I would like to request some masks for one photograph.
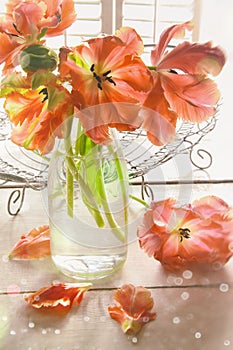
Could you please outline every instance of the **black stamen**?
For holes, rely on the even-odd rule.
[[[16,30],[18,34],[22,34],[21,33],[18,29],[15,23],[13,23],[13,26],[15,30]]]
[[[40,94],[44,94],[45,96],[43,100],[42,99],[42,103],[46,101],[48,98],[48,92],[47,88],[43,88],[39,93]]]
[[[184,238],[188,239],[191,238],[190,233],[191,232],[190,229],[186,228],[179,228],[180,242],[184,241],[183,240],[183,238]]]
[[[97,87],[101,90],[103,90],[102,86],[100,82],[98,82]]]
[[[92,64],[90,68],[90,71],[93,72],[94,72],[94,66],[96,65]]]
[[[102,82],[100,77],[94,72],[93,75],[96,80],[100,83]]]
[[[105,77],[112,72],[111,71],[111,70],[106,71],[108,72],[103,73],[104,78]]]
[[[175,70],[171,69],[170,68],[169,72],[174,74],[178,74]]]
[[[116,86],[116,84],[114,80],[113,81],[112,77],[106,77],[106,81],[107,80],[115,86]]]

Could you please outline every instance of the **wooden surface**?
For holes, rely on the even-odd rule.
[[[165,272],[155,260],[150,258],[139,248],[136,238],[131,235],[128,250],[128,258],[124,267],[109,279],[101,280],[93,285],[92,289],[87,292],[82,303],[78,308],[74,307],[66,316],[57,316],[36,310],[28,306],[24,300],[24,293],[38,290],[40,287],[48,285],[55,280],[66,282],[72,282],[68,278],[58,273],[50,259],[34,261],[9,261],[7,255],[22,234],[26,233],[34,227],[48,222],[44,193],[27,190],[23,207],[19,214],[15,217],[8,216],[6,208],[10,190],[1,190],[0,205],[1,234],[0,249],[0,274],[1,278],[0,291],[0,350],[77,350],[126,350],[130,349],[157,350],[194,350],[198,349],[215,350],[233,349],[233,333],[232,329],[233,319],[233,259],[222,269],[210,272],[191,272],[182,275]],[[137,338],[124,335],[117,323],[109,317],[107,307],[113,304],[113,291],[126,283],[132,283],[136,285],[142,285],[150,289],[155,302],[156,320],[147,324]],[[233,205],[233,184],[218,184],[216,185],[194,185],[190,188],[182,186],[158,186],[154,188],[157,198],[170,195],[182,197],[184,193],[192,199],[200,197],[206,193],[217,194]],[[18,291],[14,294],[8,294],[12,289]]]

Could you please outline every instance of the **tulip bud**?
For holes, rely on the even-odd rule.
[[[58,58],[55,52],[49,48],[45,46],[38,44],[34,44],[30,46],[29,46],[22,51],[20,55],[19,60],[21,66],[24,71],[29,72],[35,72],[40,69],[42,69],[52,71],[57,67],[57,64]]]

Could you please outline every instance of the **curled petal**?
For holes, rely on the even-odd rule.
[[[164,94],[172,110],[176,112],[178,116],[184,120],[195,122],[201,122],[207,119],[216,113],[216,105],[220,97],[220,93],[214,81],[203,76],[197,75],[176,74],[168,73],[161,73],[161,83],[164,90]]]
[[[172,38],[179,38],[184,36],[185,34],[185,30],[192,30],[193,28],[193,23],[190,21],[181,24],[175,25],[174,25],[164,30],[160,37],[159,42],[152,51],[151,54],[151,61],[154,66],[158,65],[161,59],[163,54]]]
[[[154,313],[150,312],[154,305],[154,302],[149,291],[145,288],[141,286],[136,287],[131,284],[127,284],[129,285],[124,285],[119,289],[114,292],[114,299],[117,304],[113,306],[109,306],[108,309],[110,316],[120,324],[124,333],[131,334],[137,334],[141,329],[143,325],[150,321],[155,319],[157,313],[153,312]]]
[[[204,217],[210,217],[210,218],[216,215],[222,215],[225,219],[228,213],[229,213],[230,207],[225,201],[218,197],[213,195],[211,196],[207,196],[200,199],[196,200],[192,203],[192,208],[199,213]]]
[[[54,282],[51,286],[47,286],[40,289],[36,293],[31,293],[25,296],[25,300],[27,303],[35,308],[48,310],[51,309],[60,311],[62,310],[69,310],[74,304],[78,305],[82,302],[85,292],[93,285],[89,283],[88,284],[82,283],[81,284],[75,283],[60,283]]]
[[[50,257],[51,254],[50,249],[50,231],[48,225],[44,225],[37,228],[32,229],[27,235],[22,235],[19,241],[14,247],[10,254],[9,253],[9,258],[14,260],[29,259],[37,259]]]
[[[177,69],[181,70],[186,73],[191,74],[202,74],[206,75],[210,74],[214,76],[218,75],[221,71],[225,63],[225,56],[222,50],[218,47],[212,47],[211,41],[203,44],[184,42],[172,50],[164,56],[158,67],[159,70],[166,69]]]
[[[115,35],[119,37],[125,44],[127,52],[124,53],[127,54],[140,55],[143,53],[144,49],[144,47],[143,42],[141,38],[138,34],[135,29],[128,27],[123,27],[116,31]]]

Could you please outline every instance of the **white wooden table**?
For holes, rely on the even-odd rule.
[[[150,258],[139,248],[136,238],[130,242],[127,261],[123,268],[109,279],[97,281],[86,294],[80,306],[72,308],[70,312],[64,316],[57,316],[34,309],[26,304],[23,297],[25,293],[36,291],[43,286],[49,285],[53,281],[72,282],[68,278],[58,273],[50,259],[30,261],[9,261],[7,255],[20,236],[35,227],[47,223],[48,220],[42,193],[27,189],[23,207],[16,217],[9,216],[6,207],[9,190],[1,190],[0,205],[1,238],[0,245],[0,350],[77,350],[119,350],[137,349],[176,350],[196,349],[215,350],[233,349],[233,258],[223,269],[211,272],[179,274],[172,274],[163,270],[158,262]],[[116,322],[109,317],[107,307],[113,304],[113,291],[126,283],[131,283],[149,288],[155,301],[156,320],[146,325],[137,337],[131,338],[124,334]],[[220,196],[233,205],[233,184],[217,184],[215,185],[196,185],[192,187],[191,196],[199,197],[210,192]],[[166,193],[173,195],[183,190],[177,186],[166,186]],[[164,194],[165,189],[158,185],[155,189],[158,198]],[[14,295],[8,292],[13,289],[17,291]]]

